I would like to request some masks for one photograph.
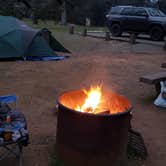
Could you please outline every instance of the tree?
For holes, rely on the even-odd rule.
[[[67,23],[67,5],[66,7],[67,3],[66,0],[65,0],[62,2],[61,9],[61,23],[64,25],[68,24]]]
[[[159,2],[158,6],[159,4],[159,9],[160,9],[164,12],[166,13],[166,1],[165,0],[161,0],[157,2]]]
[[[31,8],[31,6],[29,2],[27,1],[29,0],[5,0],[7,1],[3,0],[0,0],[0,5],[1,3],[0,8],[0,10],[2,15],[15,15],[15,5],[18,7],[18,6],[23,8],[23,3],[25,7],[29,9]],[[20,8],[18,8],[18,10],[22,9]],[[21,12],[20,10],[19,12]]]

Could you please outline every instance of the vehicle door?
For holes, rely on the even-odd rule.
[[[131,29],[132,27],[132,25],[130,21],[130,17],[134,17],[132,16],[133,12],[133,8],[131,7],[125,7],[121,12],[120,16],[121,18],[121,25],[124,31],[127,31]]]
[[[144,8],[133,8],[133,14],[132,14],[133,16],[129,18],[128,22],[132,25],[131,28],[133,31],[144,32],[148,30],[149,24],[149,19],[148,14]]]

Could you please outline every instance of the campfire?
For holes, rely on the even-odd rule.
[[[131,103],[123,96],[111,91],[105,91],[102,86],[92,86],[86,89],[74,90],[66,92],[62,94],[58,97],[58,113],[57,132],[56,143],[57,155],[59,159],[63,160],[72,165],[77,166],[90,166],[94,165],[97,166],[106,165],[116,166],[121,164],[127,159],[126,156],[128,137],[128,131],[130,127],[131,113]]]
[[[60,98],[60,102],[65,106],[73,110],[82,112],[86,113],[101,114],[116,114],[121,113],[131,108],[131,105],[129,101],[124,97],[111,91],[109,92],[103,92],[102,86],[91,86],[89,90],[85,89],[74,91],[67,93],[63,94]]]

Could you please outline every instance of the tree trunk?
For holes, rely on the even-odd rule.
[[[62,5],[61,12],[61,21],[62,25],[66,25],[67,23],[67,16],[66,5],[66,1],[64,0]]]

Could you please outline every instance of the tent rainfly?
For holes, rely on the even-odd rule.
[[[49,41],[45,39],[46,38],[42,35],[43,30],[38,30],[34,29],[27,25],[25,23],[14,17],[8,16],[0,16],[0,60],[7,59],[25,59],[28,57],[35,57],[52,56],[56,56],[55,51],[70,53],[71,52],[66,49],[49,33]]]

